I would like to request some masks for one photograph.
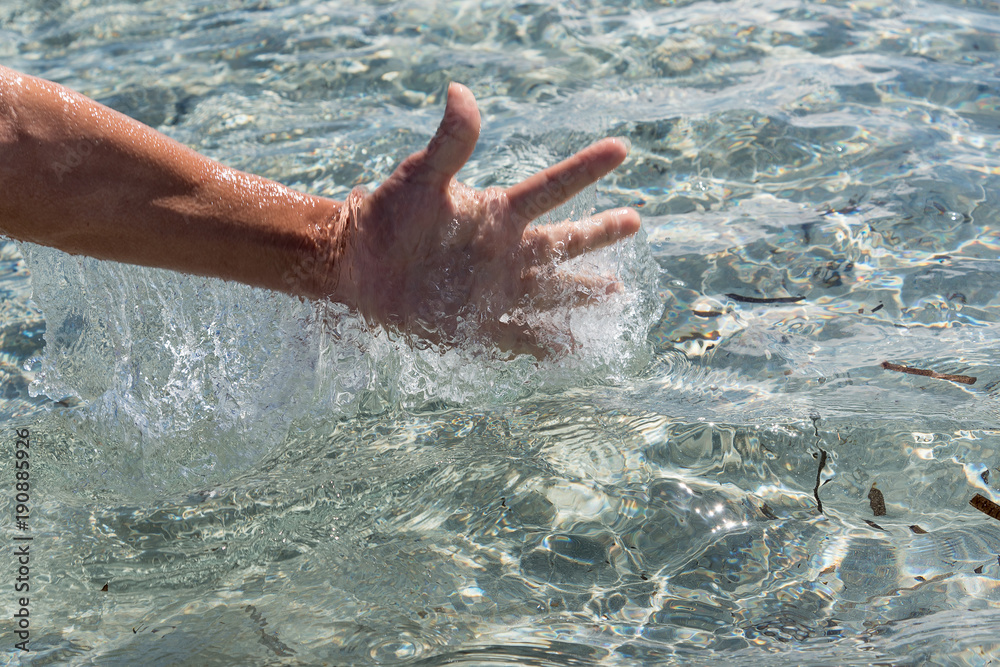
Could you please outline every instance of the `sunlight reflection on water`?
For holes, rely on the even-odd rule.
[[[448,80],[470,84],[484,111],[481,145],[461,177],[475,186],[507,185],[604,135],[626,135],[634,146],[626,164],[575,204],[578,211],[628,204],[643,213],[645,240],[599,256],[598,267],[628,277],[628,298],[577,316],[589,347],[561,363],[503,362],[469,350],[438,355],[371,332],[343,313],[240,287],[29,250],[36,302],[29,301],[27,269],[12,243],[2,247],[3,328],[0,349],[4,417],[40,437],[38,522],[48,570],[39,584],[36,659],[62,663],[335,664],[868,664],[872,662],[984,664],[998,655],[1000,524],[967,505],[972,493],[1000,497],[997,302],[1000,20],[990,2],[915,0],[907,4],[753,0],[613,3],[334,2],[182,3],[47,3],[19,0],[0,7],[0,57],[4,64],[68,84],[222,161],[318,194],[342,198],[354,185],[374,186],[434,131]],[[884,370],[882,361],[978,378],[973,386]],[[885,495],[886,515],[875,516],[867,498],[873,484]]]

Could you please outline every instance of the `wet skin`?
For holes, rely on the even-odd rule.
[[[9,236],[95,257],[233,280],[313,299],[332,299],[347,304],[370,322],[450,346],[471,338],[508,350],[543,356],[552,351],[550,338],[533,323],[530,313],[588,302],[618,288],[613,278],[560,272],[558,263],[623,239],[639,230],[639,216],[631,208],[606,211],[586,220],[530,227],[532,221],[563,203],[622,163],[628,148],[621,139],[606,139],[508,189],[475,190],[454,179],[471,155],[479,135],[480,115],[471,91],[452,83],[442,123],[427,147],[404,160],[383,184],[369,194],[357,189],[343,202],[297,192],[275,182],[230,168],[201,155],[146,126],[59,85],[0,67],[0,231]]]

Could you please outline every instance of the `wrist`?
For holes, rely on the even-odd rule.
[[[292,253],[285,259],[284,266],[277,289],[293,295],[314,299],[328,299],[342,303],[352,308],[358,308],[358,289],[348,251],[355,229],[348,202],[322,199],[313,214],[305,216],[297,231]]]

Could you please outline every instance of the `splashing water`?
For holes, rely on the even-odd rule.
[[[625,135],[633,147],[627,163],[550,220],[627,204],[641,211],[647,240],[578,260],[581,271],[622,275],[626,290],[598,306],[551,315],[583,344],[562,360],[504,359],[471,345],[445,353],[366,328],[342,310],[216,282],[72,258],[25,245],[39,304],[29,301],[25,265],[10,243],[1,248],[3,415],[38,435],[36,541],[49,575],[32,588],[47,619],[36,645],[39,659],[61,663],[336,664],[987,664],[998,655],[1000,523],[968,504],[974,494],[1000,499],[1000,393],[997,276],[1000,259],[999,18],[989,0],[500,2],[409,0],[348,4],[307,0],[241,3],[10,0],[0,4],[2,62],[74,87],[223,162],[312,193],[343,199],[354,186],[374,187],[435,132],[448,80],[469,84],[481,103],[483,127],[478,150],[459,178],[474,187],[508,186],[603,136]],[[883,494],[886,515],[875,516],[867,497],[874,486]],[[883,361],[929,370],[920,377],[886,370]],[[975,376],[972,386],[941,380],[942,373]],[[802,298],[756,304],[744,298]]]
[[[74,422],[81,438],[101,442],[107,460],[140,489],[162,491],[176,485],[178,462],[200,485],[250,464],[284,440],[296,421],[331,420],[427,405],[494,406],[532,393],[588,384],[621,381],[641,367],[647,354],[643,333],[651,323],[650,283],[656,270],[641,238],[573,261],[563,269],[618,276],[625,289],[586,307],[565,308],[539,316],[539,322],[573,342],[574,353],[542,361],[529,357],[513,358],[471,343],[455,349],[445,349],[368,326],[336,303],[313,303],[221,281],[71,256],[45,247],[22,245],[31,272],[34,298],[46,317],[45,352],[38,362],[31,394],[82,402]],[[578,215],[583,196],[552,215]]]

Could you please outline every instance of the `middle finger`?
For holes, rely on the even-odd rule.
[[[605,211],[586,220],[572,221],[534,227],[525,233],[525,251],[530,254],[526,260],[529,264],[540,265],[554,261],[560,262],[612,244],[637,232],[640,225],[639,214],[632,209],[624,208]]]

